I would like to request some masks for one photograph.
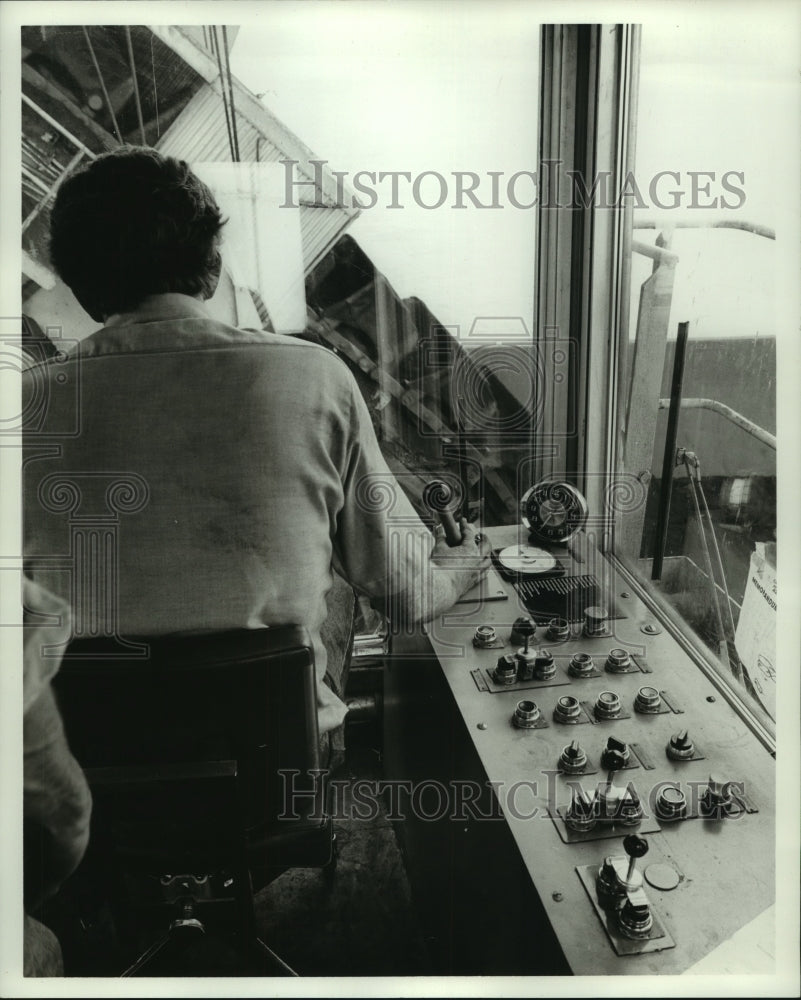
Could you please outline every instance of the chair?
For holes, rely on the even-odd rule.
[[[240,969],[246,974],[295,975],[256,935],[252,894],[290,867],[324,867],[332,863],[332,823],[324,808],[325,790],[319,759],[315,671],[311,642],[304,628],[285,627],[211,634],[135,639],[150,648],[146,659],[121,658],[119,645],[110,639],[74,640],[68,647],[54,684],[72,752],[83,766],[93,794],[94,806],[87,869],[95,882],[108,887],[116,927],[134,955],[140,950],[143,924],[167,907],[174,911],[165,931],[121,975],[194,975],[195,939],[204,938],[200,952],[208,953],[209,929],[218,927],[223,913],[236,912],[234,945]]]

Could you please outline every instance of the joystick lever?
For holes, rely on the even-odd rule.
[[[647,840],[643,837],[635,834],[627,835],[623,840],[623,846],[625,851],[629,858],[629,864],[626,876],[626,883],[630,885],[634,883],[637,860],[647,854],[649,847]]]
[[[648,841],[642,836],[631,834],[623,838],[623,846],[626,856],[607,856],[596,872],[597,907],[605,912],[607,930],[618,954],[633,954],[630,946],[622,953],[615,943],[616,938],[622,937],[632,942],[643,942],[644,948],[634,950],[650,950],[646,942],[650,938],[658,939],[665,938],[666,934],[657,917],[653,914],[644,886],[642,873],[637,870],[637,860],[645,856],[649,849]]]
[[[454,515],[457,506],[454,490],[448,483],[440,480],[432,480],[423,490],[423,502],[430,511],[437,514],[444,530],[446,542],[451,547],[459,545],[462,538],[461,529]]]

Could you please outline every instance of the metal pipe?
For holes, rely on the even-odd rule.
[[[225,80],[222,60],[220,52],[220,45],[217,35],[217,25],[211,26],[215,45],[214,45],[219,71],[219,76],[221,96],[223,104],[232,163],[236,161],[235,149],[229,114],[228,103],[226,92]]]
[[[744,231],[767,239],[776,240],[775,230],[770,227],[744,220],[718,220],[713,222],[699,223],[688,221],[671,222],[671,228],[697,229],[707,228],[718,229],[730,229]],[[658,229],[663,227],[664,223],[654,220],[637,220],[634,225],[634,229]]]
[[[134,94],[142,145],[147,146],[141,104],[132,43],[132,39],[130,27],[126,25],[125,30],[126,40],[134,90]]]
[[[675,350],[668,421],[663,459],[661,483],[656,533],[656,546],[653,560],[651,578],[655,580],[661,580],[662,570],[667,537],[673,474],[676,461],[676,445],[689,325],[688,321],[679,323]]]
[[[701,536],[703,554],[707,572],[712,589],[712,598],[719,636],[719,644],[718,653],[720,660],[730,667],[726,643],[726,635],[719,604],[716,583],[708,544],[698,501],[695,482],[687,455],[685,454],[684,463],[688,473],[692,498]]]
[[[22,232],[24,232],[34,220],[57,190],[62,181],[69,173],[82,159],[84,155],[82,151],[78,151],[65,168],[53,184],[37,203],[22,223]]]
[[[718,401],[706,398],[690,398],[681,400],[681,407],[686,408],[695,408],[708,409],[718,413],[728,419],[742,429],[772,449],[777,450],[776,437],[730,407]],[[658,404],[660,409],[668,408],[670,404],[670,399],[660,399]]]
[[[646,243],[636,240],[632,240],[632,251],[662,263],[675,266],[679,260],[678,255],[658,246]]]
[[[92,159],[96,158],[96,154],[86,146],[62,125],[45,111],[24,93],[21,94],[22,101],[38,114],[45,121],[59,132],[71,142],[87,156]]]
[[[26,177],[43,192],[45,196],[49,196],[51,192],[52,188],[33,171],[32,171],[23,164],[22,163],[21,170],[22,175]]]
[[[226,25],[222,25],[223,42],[225,51],[225,60],[227,75],[230,108],[231,112],[231,127],[233,139],[235,156],[238,163],[241,159],[239,147],[234,97],[234,91],[230,63],[230,57]]]
[[[700,495],[712,538],[712,542],[725,599],[725,604],[731,635],[731,641],[734,642],[736,628],[731,608],[731,598],[728,587],[720,550],[711,515],[701,481],[701,475],[700,460],[695,456],[695,472],[698,491]],[[742,673],[738,659],[727,656],[730,668],[739,682],[743,682]],[[685,454],[685,464],[689,470],[689,456]]]
[[[112,103],[109,96],[89,34],[86,27],[82,25],[82,29],[89,51],[90,55],[113,125],[119,142],[123,144],[122,134],[119,128]]]

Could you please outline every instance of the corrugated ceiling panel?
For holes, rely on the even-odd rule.
[[[344,215],[341,209],[305,206],[300,208],[301,230],[305,269],[307,275],[342,234],[344,227],[341,222]]]
[[[194,162],[231,162],[231,155],[224,108],[221,96],[212,85],[205,85],[193,98],[160,141],[157,147],[161,152]],[[323,197],[325,208],[303,204],[303,192],[311,189],[297,188],[301,209],[301,225],[304,260],[307,273],[330,248],[348,225],[356,213],[348,212],[335,205],[331,198]],[[265,111],[264,122],[254,122],[246,118],[237,108],[237,131],[241,161],[273,162],[293,157],[290,152],[282,150],[270,133],[272,124],[269,116]],[[313,180],[313,172],[298,162],[296,180]]]

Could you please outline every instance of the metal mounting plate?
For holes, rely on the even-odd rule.
[[[598,865],[576,867],[576,871],[588,895],[596,914],[601,922],[616,953],[621,956],[631,956],[674,948],[675,944],[658,913],[651,907],[653,925],[648,937],[635,940],[627,938],[621,934],[616,925],[614,916],[601,908],[598,903],[595,884],[598,871]]]

